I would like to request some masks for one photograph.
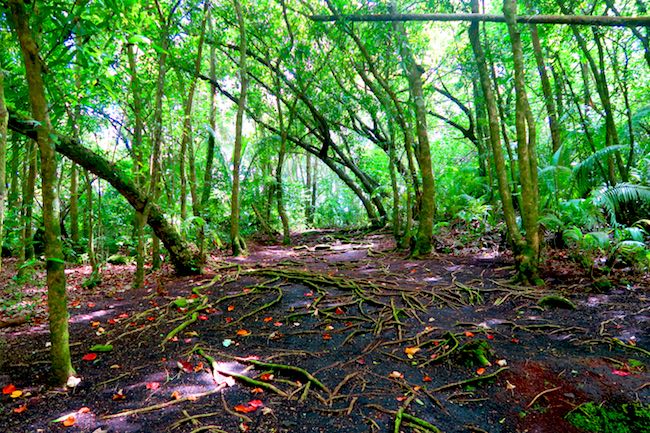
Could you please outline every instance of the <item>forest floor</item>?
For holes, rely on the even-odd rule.
[[[205,275],[177,279],[168,268],[149,275],[144,290],[129,289],[133,266],[106,265],[102,284],[94,289],[80,288],[90,271],[86,266],[67,270],[71,310],[71,347],[74,366],[82,381],[73,389],[53,389],[48,383],[48,337],[43,287],[28,286],[12,311],[0,311],[0,323],[29,310],[31,322],[1,329],[0,333],[0,432],[230,432],[432,432],[579,432],[564,417],[587,401],[615,408],[625,403],[648,403],[650,395],[649,275],[614,274],[612,287],[603,289],[558,252],[544,261],[544,288],[519,287],[509,282],[513,271],[509,257],[497,254],[497,246],[467,247],[456,241],[447,254],[436,253],[421,261],[393,251],[394,245],[389,235],[320,231],[294,236],[294,247],[254,243],[247,258],[213,257]],[[9,262],[0,282],[6,289],[13,271]],[[649,432],[647,424],[628,424],[631,431]],[[95,344],[112,345],[112,351],[90,351]]]

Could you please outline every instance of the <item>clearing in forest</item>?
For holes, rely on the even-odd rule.
[[[578,432],[591,408],[618,414],[629,432],[648,432],[647,400],[650,395],[648,364],[648,275],[618,283],[603,293],[590,280],[550,260],[543,273],[547,283],[543,288],[517,287],[508,282],[512,274],[509,259],[476,254],[434,255],[425,260],[413,260],[394,252],[391,237],[380,233],[311,232],[294,240],[299,247],[252,245],[249,257],[213,260],[210,273],[197,277],[178,278],[164,272],[150,275],[146,287],[139,292],[128,290],[130,270],[127,266],[112,266],[100,288],[80,289],[84,268],[70,270],[71,336],[74,365],[83,382],[68,391],[48,387],[48,335],[37,306],[34,323],[4,329],[0,377],[3,389],[0,431],[7,432],[388,432]]]

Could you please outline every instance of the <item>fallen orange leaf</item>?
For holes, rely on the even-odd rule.
[[[76,420],[74,416],[73,415],[69,415],[64,421],[63,419],[63,425],[67,427],[73,426],[75,424]]]
[[[423,382],[431,382],[432,380],[431,376],[425,375],[423,379],[422,378]]]
[[[262,393],[264,392],[262,388],[256,387],[251,390],[251,392],[255,394]]]
[[[259,376],[260,381],[261,380],[264,381],[268,381],[273,379],[274,378],[273,374],[269,373],[264,373]]]
[[[227,311],[231,312],[232,311],[236,308],[235,307],[234,305],[230,305],[227,307]]]
[[[256,411],[257,408],[252,406],[247,406],[240,404],[235,406],[234,405],[234,410],[241,413],[248,413]]]
[[[77,412],[80,414],[90,413],[91,412],[90,408],[86,407],[81,407]]]
[[[273,321],[273,317],[269,316],[270,317],[266,317],[262,320],[266,323]]]
[[[251,335],[251,332],[245,329],[241,329],[236,332],[236,334],[239,336],[247,336]]]
[[[27,405],[23,405],[13,409],[13,412],[18,414],[26,411],[27,409]]]
[[[331,334],[327,333],[325,333],[324,335],[323,333],[323,337],[322,335],[323,340],[331,340],[332,338]]]
[[[486,369],[482,367],[476,370],[476,374],[479,375],[483,375],[485,373]]]
[[[204,369],[204,365],[203,362],[199,362],[194,368],[194,372],[199,372],[203,370]]]
[[[471,337],[470,338],[475,336],[474,333],[473,333],[469,331],[465,331],[464,335],[467,337]]]
[[[173,393],[172,391],[171,397],[173,400],[177,400],[181,398],[181,393],[178,391],[174,391]]]
[[[412,359],[415,354],[421,350],[419,347],[406,347],[404,350],[405,353],[409,359]]]

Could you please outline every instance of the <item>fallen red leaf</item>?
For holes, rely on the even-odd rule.
[[[91,412],[90,408],[86,407],[81,407],[77,412],[80,414],[90,413]]]
[[[325,333],[324,335],[323,333],[323,337],[322,335],[323,340],[331,340],[332,338],[331,334],[327,333]]]
[[[274,322],[273,325],[277,327],[283,326],[283,323],[281,322]]]
[[[82,358],[83,361],[93,361],[98,358],[96,353],[86,353]]]
[[[13,409],[13,412],[19,414],[26,411],[27,409],[27,405],[23,405]]]
[[[226,323],[231,323],[233,320],[233,318],[231,317],[226,317],[225,319]]]
[[[425,375],[422,380],[424,381],[422,382],[431,382],[432,380],[431,376]]]
[[[3,387],[2,392],[4,394],[10,394],[16,390],[16,387],[12,384],[10,384]]]
[[[116,401],[125,400],[126,398],[126,396],[120,391],[112,396],[112,400]]]
[[[479,375],[483,375],[485,373],[486,369],[482,367],[476,370],[476,374]]]
[[[311,297],[313,296],[313,292],[309,291],[311,292],[307,292],[303,295],[306,297]]]
[[[199,320],[206,321],[208,320],[208,316],[204,315],[199,315],[198,318]]]
[[[93,302],[88,302],[87,306],[90,308],[93,308],[97,305]]]
[[[262,320],[266,323],[273,321],[273,319],[270,315],[269,317],[266,317]]]
[[[273,374],[269,373],[264,373],[259,376],[260,381],[261,380],[264,381],[268,381],[273,379]]]
[[[130,316],[126,313],[123,313],[117,316],[118,319],[124,319],[129,317]]]
[[[494,335],[492,334],[487,334],[486,337],[487,339],[492,340],[494,339]]]
[[[469,331],[465,331],[464,335],[469,338],[476,336],[473,334],[475,333],[473,333]]]
[[[156,382],[150,382],[146,383],[146,389],[152,390],[154,391],[160,388],[160,383]]]
[[[176,362],[178,367],[186,372],[190,373],[193,372],[193,368],[192,364],[184,360],[180,360]]]
[[[256,408],[263,407],[264,405],[264,403],[260,400],[256,399],[248,402],[248,405]]]
[[[623,377],[628,376],[632,373],[629,372],[620,370],[612,370],[612,374]]]
[[[344,310],[339,307],[337,307],[335,311],[335,314],[339,315],[343,315],[344,314]]]

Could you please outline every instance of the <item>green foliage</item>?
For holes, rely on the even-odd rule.
[[[121,254],[115,254],[110,256],[106,259],[107,263],[118,265],[124,265],[129,263],[129,258]]]
[[[650,432],[650,406],[641,404],[629,403],[614,407],[610,407],[592,402],[588,402],[579,406],[568,414],[566,418],[570,423],[582,430],[594,433],[635,433]]]

